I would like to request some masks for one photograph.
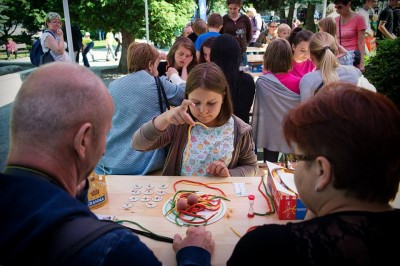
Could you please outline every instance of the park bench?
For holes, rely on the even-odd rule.
[[[20,53],[29,54],[29,50],[27,49],[27,45],[24,43],[17,43],[16,46],[19,54]],[[1,53],[6,52],[6,44],[2,44],[4,45],[0,46],[0,51]]]

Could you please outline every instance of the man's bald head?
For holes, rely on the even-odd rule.
[[[61,137],[73,128],[78,127],[83,123],[88,122],[92,123],[95,130],[102,126],[104,115],[111,110],[113,110],[111,97],[102,81],[92,72],[81,66],[71,63],[59,63],[55,62],[38,68],[24,81],[14,101],[11,119],[11,149],[13,144],[24,145],[28,142],[32,144],[45,145],[49,148],[60,141]]]

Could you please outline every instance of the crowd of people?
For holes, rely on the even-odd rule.
[[[0,224],[0,265],[58,265],[62,258],[65,265],[162,265],[153,251],[126,228],[116,227],[88,240],[68,259],[51,253],[57,246],[70,221],[84,221],[92,227],[103,223],[87,207],[88,177],[93,170],[100,174],[149,175],[157,171],[166,176],[245,177],[259,175],[257,149],[262,147],[265,161],[277,162],[281,154],[291,154],[297,161],[294,173],[294,181],[300,197],[308,210],[304,221],[284,224],[269,224],[253,227],[240,238],[226,265],[259,265],[267,251],[275,258],[283,259],[285,264],[314,265],[370,265],[390,263],[397,259],[397,246],[393,245],[400,237],[400,211],[389,204],[397,195],[400,183],[400,110],[389,98],[379,93],[362,74],[364,63],[362,57],[356,62],[356,55],[364,56],[364,36],[366,29],[364,17],[351,10],[349,0],[334,0],[338,17],[320,21],[317,34],[296,25],[294,29],[284,23],[271,22],[264,32],[242,12],[242,0],[227,0],[228,15],[211,14],[207,21],[198,19],[177,38],[164,60],[152,44],[132,42],[127,49],[128,74],[111,82],[108,88],[88,67],[87,55],[93,45],[89,34],[85,35],[83,49],[85,66],[67,62],[64,42],[59,14],[50,12],[46,21],[48,31],[41,36],[44,49],[51,50],[56,62],[38,67],[22,84],[13,104],[10,125],[10,148],[5,168],[0,177],[0,204],[4,217]],[[210,265],[216,243],[209,228],[189,226],[185,237],[175,234],[172,247],[176,254],[177,265]],[[266,46],[263,58],[263,74],[256,79],[240,67],[247,64],[246,49],[251,42]],[[109,29],[107,56],[116,57],[118,52],[108,45],[115,36]],[[342,56],[352,57],[352,63],[343,64],[339,61]],[[85,232],[84,225],[72,231]],[[251,16],[257,17],[256,9],[250,9]],[[35,251],[39,245],[43,252]],[[383,26],[389,28],[387,19]]]

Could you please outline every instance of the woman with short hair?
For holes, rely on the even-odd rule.
[[[141,125],[165,110],[165,105],[163,104],[163,110],[160,109],[157,85],[155,78],[158,74],[157,68],[160,60],[159,53],[155,47],[146,43],[137,43],[135,42],[130,44],[127,51],[127,64],[129,74],[111,82],[108,89],[113,99],[115,107],[115,111],[112,121],[112,127],[107,137],[106,152],[100,160],[95,169],[97,174],[111,174],[144,175],[162,169],[166,157],[167,151],[163,149],[156,150],[143,153],[134,150],[130,147],[130,143],[132,135]],[[168,81],[164,75],[159,80],[164,87],[168,101],[172,105],[178,105],[182,102],[184,94],[184,85],[177,86]]]
[[[42,49],[44,53],[48,52],[50,49],[50,54],[54,59],[54,61],[58,61],[69,62],[68,54],[65,49],[67,48],[67,44],[64,40],[64,36],[63,32],[61,28],[62,23],[61,21],[61,17],[58,13],[54,12],[49,12],[46,16],[46,20],[45,22],[46,26],[46,30],[42,34],[40,38]]]

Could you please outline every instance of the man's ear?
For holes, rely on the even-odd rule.
[[[331,164],[328,159],[322,156],[318,156],[316,159],[317,168],[316,166],[317,176],[318,176],[316,182],[316,190],[321,191],[329,184],[332,178],[333,173],[332,172],[332,168]]]
[[[85,124],[81,125],[77,132],[75,133],[74,140],[74,148],[80,159],[85,159],[86,154],[90,140],[93,136],[92,132],[93,128],[91,123],[83,123]]]

